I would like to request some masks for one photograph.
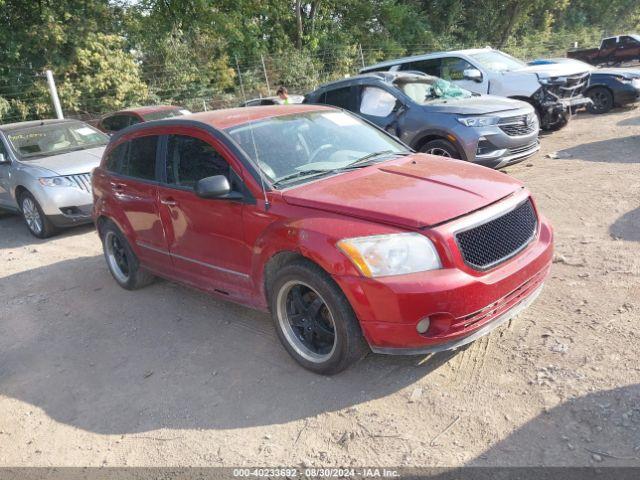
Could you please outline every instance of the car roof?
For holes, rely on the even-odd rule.
[[[403,77],[432,77],[421,72],[399,71],[396,72],[383,71],[369,72],[331,82],[326,83],[320,86],[315,92],[333,88],[360,82],[363,80],[370,80],[374,82],[378,82],[390,84],[397,79]]]
[[[81,120],[73,119],[47,119],[43,120],[39,120],[19,122],[12,123],[0,125],[0,131],[7,132],[14,130],[39,126],[46,125],[77,122]]]
[[[142,130],[148,128],[153,128],[160,125],[183,124],[186,122],[195,121],[212,127],[219,130],[222,130],[249,123],[261,120],[285,115],[318,111],[336,111],[334,107],[310,104],[290,104],[288,105],[272,105],[262,106],[240,107],[188,114],[183,116],[151,122],[141,123],[123,130],[122,132],[132,131],[130,129]]]
[[[466,49],[434,52],[398,58],[381,62],[364,68],[361,70],[368,70],[374,68],[390,67],[398,64],[412,62],[410,61],[424,60],[428,59],[454,55],[471,55],[492,50],[491,46],[482,48]]]
[[[135,113],[143,115],[146,114],[159,112],[180,109],[184,107],[173,105],[153,105],[151,106],[147,106],[133,107],[125,109],[110,113],[105,116],[128,113]]]

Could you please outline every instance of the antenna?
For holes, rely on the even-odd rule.
[[[268,211],[270,207],[270,203],[267,196],[265,182],[264,173],[260,166],[260,158],[255,139],[254,131],[253,122],[249,122],[248,125],[256,158],[255,163],[251,157],[250,160],[254,162],[260,178],[260,182],[263,195],[263,199],[265,204],[265,211]],[[248,119],[248,113],[247,115],[247,121]],[[250,107],[244,107],[247,108],[252,108]]]

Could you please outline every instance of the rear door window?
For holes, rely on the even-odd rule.
[[[138,123],[134,117],[129,115],[113,115],[102,120],[102,125],[104,129],[111,132],[115,132],[123,129],[131,125],[131,124]]]
[[[441,59],[426,59],[428,60],[423,60],[405,63],[401,64],[399,69],[405,71],[409,70],[422,72],[429,75],[434,76],[440,76],[440,69]]]
[[[125,154],[120,162],[119,173],[126,176],[147,180],[156,180],[155,170],[158,136],[152,135],[136,138],[130,141]]]
[[[611,48],[616,46],[616,37],[612,37],[614,38],[610,38],[603,40],[602,44],[602,48]]]
[[[321,103],[323,103],[346,109],[353,111],[354,109],[354,100],[351,86],[327,91],[321,97]]]

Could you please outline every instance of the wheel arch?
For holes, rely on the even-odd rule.
[[[467,160],[467,156],[463,147],[460,143],[455,135],[442,131],[426,131],[417,136],[417,140],[414,140],[411,146],[414,150],[419,151],[427,143],[434,140],[444,140],[453,144],[462,160]]]
[[[13,195],[15,200],[18,205],[18,207],[20,207],[19,202],[20,197],[26,192],[31,194],[32,196],[33,194],[28,188],[21,184],[19,184],[15,186],[13,190],[14,194]]]
[[[270,286],[278,271],[287,265],[293,262],[303,260],[311,262],[320,268],[323,268],[315,262],[301,254],[299,251],[291,250],[280,250],[271,255],[264,265],[262,272],[261,293],[268,305],[270,305],[270,294],[271,296]]]
[[[612,98],[615,98],[615,95],[612,89],[609,85],[601,83],[597,83],[599,84],[589,85],[584,91],[584,95],[587,96],[589,92],[593,91],[595,89],[602,89],[606,90],[611,94]]]

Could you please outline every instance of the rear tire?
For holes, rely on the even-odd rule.
[[[590,90],[586,95],[594,102],[587,106],[587,112],[594,114],[601,114],[609,112],[614,107],[614,101],[612,93],[608,89],[601,87],[597,87]]]
[[[113,222],[107,221],[100,229],[100,234],[103,245],[103,249],[108,268],[113,277],[120,286],[128,290],[133,290],[141,288],[148,285],[154,281],[155,277],[141,267],[139,261],[134,253],[125,237]]]
[[[19,198],[19,202],[20,210],[23,216],[26,225],[30,233],[34,236],[41,239],[47,238],[57,233],[57,229],[46,215],[45,215],[35,197],[28,191],[24,191]]]
[[[455,147],[452,143],[447,140],[443,139],[436,139],[428,142],[421,147],[419,151],[425,153],[445,157],[447,158],[460,159],[460,155]]]
[[[276,274],[268,287],[270,308],[278,337],[286,350],[297,362],[305,368],[316,373],[327,375],[335,374],[354,364],[366,355],[369,350],[354,312],[344,294],[327,273],[316,265],[306,260],[299,260],[283,266]]]

